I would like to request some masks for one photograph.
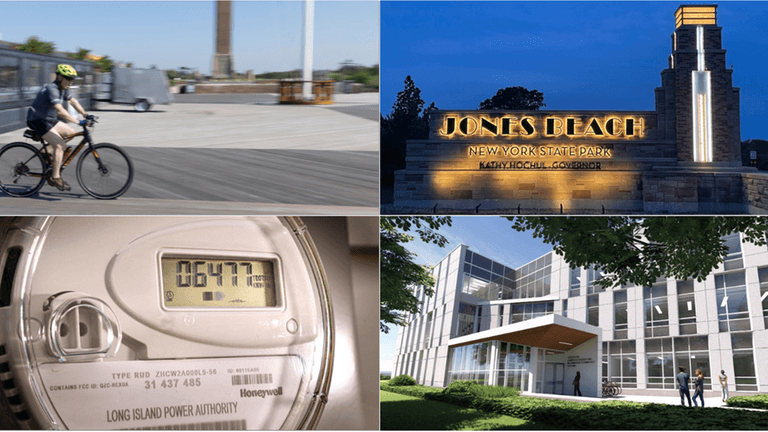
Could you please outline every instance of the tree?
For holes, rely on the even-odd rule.
[[[89,60],[88,55],[92,51],[87,49],[81,48],[78,47],[78,51],[75,53],[71,53],[67,54],[67,57],[74,59],[81,60]]]
[[[405,168],[406,140],[419,139],[427,139],[429,132],[429,113],[437,108],[433,101],[428,108],[424,110],[424,102],[421,98],[419,89],[408,75],[404,83],[404,90],[399,92],[390,114],[382,117],[380,122],[381,144],[381,169],[382,183],[388,185],[394,185],[394,170]]]
[[[691,278],[702,281],[722,262],[729,252],[722,237],[735,232],[742,232],[746,240],[758,246],[766,245],[766,235],[768,231],[768,219],[756,217],[657,217],[641,218],[617,217],[508,217],[517,231],[532,231],[534,236],[553,246],[556,253],[562,256],[572,267],[598,265],[605,274],[597,283],[604,288],[630,283],[640,286],[651,286],[661,277],[669,276],[680,280]]]
[[[96,64],[98,69],[102,72],[107,73],[111,72],[112,69],[114,65],[113,61],[106,55],[101,58],[95,61]]]
[[[30,52],[40,54],[51,54],[55,51],[55,46],[52,42],[48,42],[42,41],[36,36],[30,36],[24,44],[16,46],[16,49],[22,51],[26,52]]]
[[[405,234],[413,229],[419,236],[423,242],[436,244],[440,247],[444,247],[448,240],[436,231],[442,225],[451,225],[451,218],[447,216],[439,217],[381,217],[380,222],[380,248],[381,252],[380,275],[380,330],[387,334],[389,330],[388,323],[401,326],[407,325],[401,312],[415,313],[419,311],[419,300],[413,295],[410,286],[423,285],[427,296],[434,295],[433,287],[435,282],[428,269],[414,262],[413,259],[416,255],[406,249],[404,244],[412,241],[415,237]]]
[[[498,90],[495,96],[480,103],[479,109],[486,110],[536,110],[546,105],[543,101],[544,95],[536,90],[529,90],[524,87],[518,86],[516,87],[509,87]]]

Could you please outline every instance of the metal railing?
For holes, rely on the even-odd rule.
[[[42,86],[54,80],[57,65],[63,63],[72,65],[78,72],[78,77],[73,84],[72,93],[85,109],[90,109],[91,95],[94,89],[93,80],[94,64],[90,62],[70,59],[62,54],[44,55],[19,51],[6,47],[0,46],[0,134],[25,127],[27,110]]]

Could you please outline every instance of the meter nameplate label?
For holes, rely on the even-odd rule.
[[[44,364],[39,367],[45,390],[67,429],[100,429],[161,428],[180,426],[185,429],[243,429],[279,429],[294,403],[300,387],[302,365],[298,356],[276,356],[244,359],[133,361]]]
[[[186,256],[184,257],[165,257],[161,259],[163,290],[163,303],[165,307],[278,307],[275,278],[275,264],[270,260],[236,259],[237,258],[217,259]]]

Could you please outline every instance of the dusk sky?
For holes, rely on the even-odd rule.
[[[521,86],[543,92],[547,110],[655,110],[654,89],[661,86],[660,72],[667,67],[672,48],[671,35],[675,28],[674,14],[679,5],[695,2],[416,2],[382,1],[381,6],[381,113],[390,113],[398,91],[403,90],[405,77],[409,74],[421,91],[425,106],[434,101],[439,109],[477,109],[480,102],[494,95],[499,88]],[[768,2],[740,2],[718,1],[717,20],[721,30],[727,65],[734,65],[733,84],[741,89],[741,139],[768,139],[764,128],[768,115]]]
[[[45,41],[53,42],[59,51],[75,52],[79,47],[89,49],[96,55],[107,55],[115,61],[133,62],[135,66],[145,68],[155,65],[161,69],[196,68],[207,75],[211,71],[215,39],[215,1],[57,1],[0,1],[0,40],[22,43],[34,35]],[[303,24],[303,1],[234,1],[232,5],[232,50],[236,72],[252,70],[256,73],[293,70],[301,67],[301,35]],[[368,67],[379,63],[379,5],[377,1],[315,1],[314,69],[337,69],[346,59]]]
[[[449,244],[443,248],[421,242],[416,234],[412,233],[418,239],[406,244],[407,249],[418,255],[415,259],[416,263],[432,266],[462,243],[467,245],[473,251],[514,268],[517,268],[551,251],[552,247],[543,243],[540,239],[534,239],[528,232],[520,233],[511,228],[512,223],[505,218],[489,216],[476,217],[472,216],[453,216],[451,228],[444,226],[438,231],[449,240]],[[390,330],[388,334],[380,333],[380,371],[392,371],[396,346],[398,327],[390,325]]]

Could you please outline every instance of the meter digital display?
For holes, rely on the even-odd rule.
[[[0,249],[0,377],[0,398],[5,397],[21,427],[35,429],[105,430],[110,429],[314,429],[328,400],[334,349],[333,314],[323,267],[309,232],[301,219],[293,217],[231,217],[32,217],[11,219]]]
[[[209,258],[197,256],[164,256],[160,259],[163,285],[163,303],[166,308],[181,307],[233,307],[258,308],[279,306],[275,269],[277,263],[270,260],[259,260],[234,257],[224,258]]]

